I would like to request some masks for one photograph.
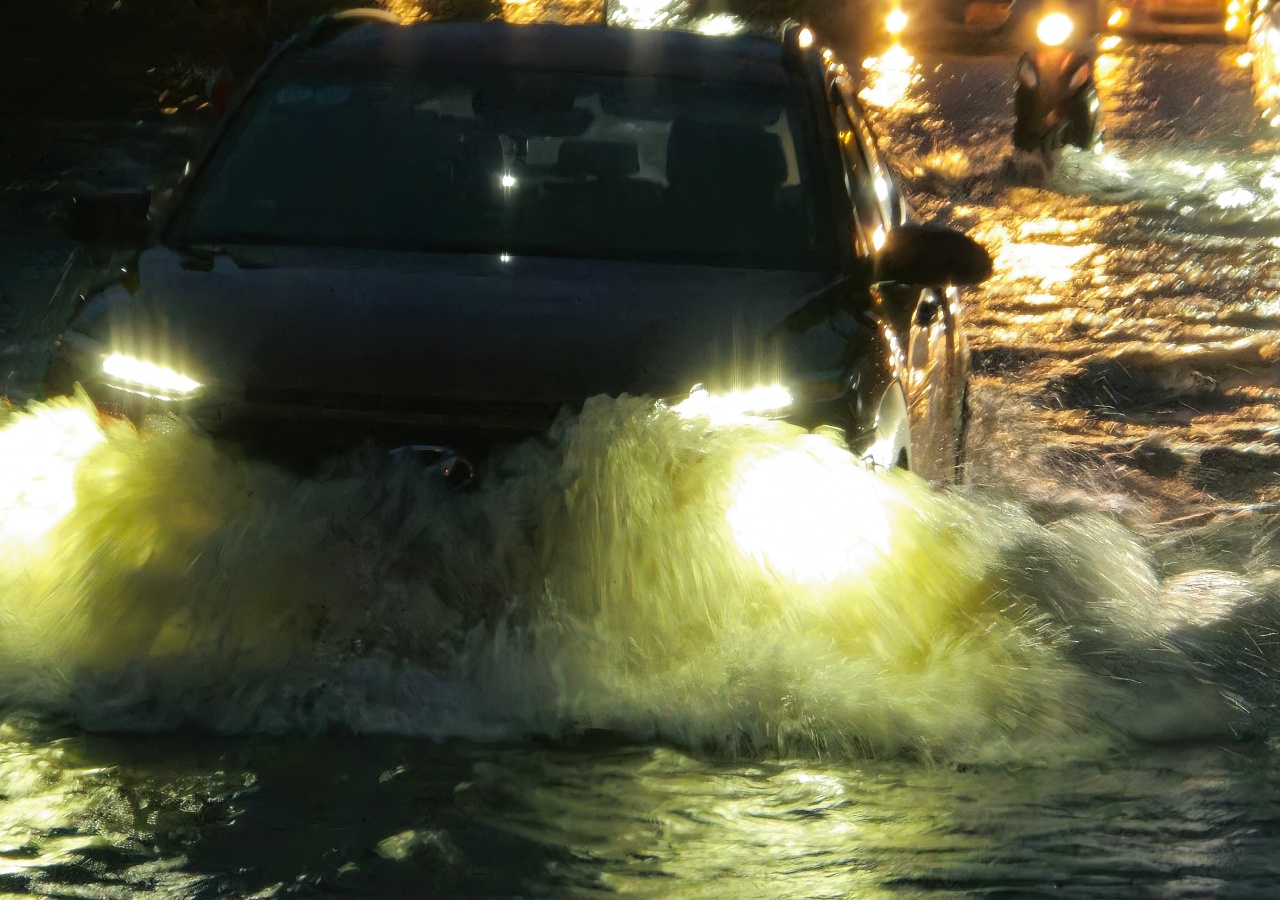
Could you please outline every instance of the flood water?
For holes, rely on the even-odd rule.
[[[928,57],[870,69],[867,101],[920,216],[965,226],[994,250],[996,279],[964,297],[976,371],[965,486],[937,491],[904,474],[869,475],[826,438],[751,426],[708,429],[642,400],[598,398],[547,437],[513,452],[477,491],[453,493],[415,467],[373,460],[315,482],[238,459],[186,429],[103,431],[75,401],[13,412],[0,436],[0,696],[0,891],[23,897],[567,897],[616,893],[650,897],[1272,897],[1280,880],[1280,646],[1278,383],[1280,171],[1275,143],[1251,134],[1247,73],[1223,45],[1132,46],[1104,65],[1106,155],[1070,155],[1052,174],[1008,154],[1014,58]]]

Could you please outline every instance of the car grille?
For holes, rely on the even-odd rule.
[[[399,397],[376,394],[324,393],[305,390],[268,390],[250,389],[244,394],[244,414],[259,416],[277,415],[288,420],[395,422],[433,424],[444,426],[487,427],[496,429],[545,430],[565,404],[478,401],[441,398]]]

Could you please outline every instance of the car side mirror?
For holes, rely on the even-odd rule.
[[[906,285],[973,285],[988,279],[993,271],[992,258],[982,246],[966,235],[945,227],[907,223],[894,228],[887,236],[877,258],[875,282],[893,282]]]
[[[122,249],[134,245],[145,239],[148,231],[148,213],[151,203],[151,192],[112,192],[91,194],[75,197],[67,213],[63,225],[64,231],[72,238],[83,243]]]

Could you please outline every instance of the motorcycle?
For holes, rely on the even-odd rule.
[[[1050,168],[1066,145],[1092,150],[1100,139],[1099,102],[1094,73],[1098,29],[1088,16],[1070,7],[1053,5],[1044,7],[1035,25],[1035,48],[1025,53],[1018,62],[1013,143],[1016,149],[1041,156]]]

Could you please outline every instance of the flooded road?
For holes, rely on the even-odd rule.
[[[406,467],[371,464],[317,483],[234,458],[190,431],[104,431],[74,402],[14,413],[0,436],[0,693],[9,712],[0,733],[0,891],[22,896],[329,897],[563,897],[619,893],[650,897],[1270,897],[1279,881],[1280,591],[1278,384],[1280,171],[1274,143],[1251,135],[1246,72],[1222,46],[1133,47],[1105,65],[1106,155],[1069,157],[1051,174],[1009,155],[1013,58],[930,57],[870,75],[867,99],[919,215],[965,226],[993,249],[997,278],[964,296],[977,373],[964,487],[934,492],[908,476],[870,476],[830,442],[784,429],[705,429],[640,400],[600,401],[510,457],[478,492],[453,494]],[[740,476],[783,460],[783,507]]]

